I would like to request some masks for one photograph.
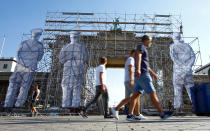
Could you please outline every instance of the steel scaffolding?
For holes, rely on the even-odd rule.
[[[156,81],[154,80],[153,82],[157,90],[157,93],[163,107],[167,109],[169,101],[173,100],[173,86],[172,81],[173,65],[169,53],[169,47],[172,42],[172,32],[182,32],[182,26],[181,17],[177,15],[142,14],[112,13],[92,13],[70,12],[47,12],[45,23],[45,29],[43,37],[43,41],[45,49],[45,53],[43,58],[38,67],[38,72],[42,72],[43,76],[40,76],[40,85],[44,92],[41,101],[45,108],[54,106],[58,107],[61,106],[62,92],[61,84],[62,76],[62,66],[58,60],[58,55],[63,45],[70,42],[69,33],[71,31],[78,31],[82,33],[80,41],[86,45],[88,49],[90,58],[86,69],[84,87],[82,93],[82,100],[81,107],[94,96],[95,74],[95,68],[99,63],[98,58],[105,55],[108,59],[108,68],[123,68],[125,60],[128,57],[131,50],[136,48],[137,44],[141,43],[141,38],[145,33],[153,37],[153,46],[149,49],[150,65],[153,70],[159,74],[160,78]],[[198,38],[192,38],[191,45],[197,42],[196,50],[197,62],[196,66],[201,66],[201,59]],[[142,108],[150,108],[152,104],[148,102],[148,97],[143,95],[141,100],[142,102]]]

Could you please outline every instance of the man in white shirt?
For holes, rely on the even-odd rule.
[[[119,111],[122,106],[125,105],[125,109],[127,113],[128,112],[129,106],[129,104],[128,104],[131,100],[131,95],[132,95],[134,91],[133,92],[134,83],[134,79],[135,63],[135,59],[134,61],[135,55],[135,50],[131,50],[130,55],[130,57],[128,57],[125,63],[125,75],[124,79],[125,91],[125,99],[122,100],[117,106],[112,108],[112,112],[113,116],[117,119],[119,119]],[[146,117],[145,117],[141,114],[140,113],[140,109],[139,102],[140,104],[140,100],[139,98],[135,107],[136,116],[138,116],[142,118],[142,119],[146,119]]]
[[[94,99],[88,104],[87,105],[83,110],[83,114],[82,112],[83,117],[87,117],[86,110],[87,112],[87,110],[90,106],[91,105],[95,103],[96,103],[96,102],[101,95],[102,95],[104,102],[104,118],[114,118],[109,114],[108,105],[108,99],[109,101],[108,91],[106,85],[106,71],[105,67],[107,63],[107,59],[106,57],[102,57],[101,59],[100,57],[100,64],[96,69],[96,93]]]

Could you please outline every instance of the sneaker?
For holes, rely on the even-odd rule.
[[[162,114],[164,115],[160,115],[160,117],[163,121],[164,120],[174,115],[174,112],[172,111],[167,111]]]
[[[115,118],[111,115],[106,115],[105,114],[104,119],[110,119]]]
[[[113,117],[117,119],[118,121],[119,119],[119,111],[115,111],[117,110],[113,107],[112,106],[112,111],[111,109]]]
[[[81,111],[80,114],[83,118],[88,118],[86,111]]]
[[[142,120],[146,120],[148,118],[141,114],[139,115],[134,115],[135,118]]]
[[[141,119],[141,117],[135,117],[135,115],[129,114],[128,113],[126,120],[129,121],[140,121]]]

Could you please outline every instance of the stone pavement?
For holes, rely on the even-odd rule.
[[[159,119],[159,117],[155,116],[149,116],[147,120],[143,120],[138,122],[130,122],[125,120],[126,116],[120,116],[120,120],[110,119],[103,119],[103,116],[89,116],[89,117],[85,119],[80,116],[45,116],[31,117],[5,116],[1,116],[0,119],[0,130],[3,131],[49,131],[55,130],[62,131],[131,131],[129,130],[134,131],[132,130],[139,131],[168,130],[172,131],[179,130],[177,131],[188,130],[190,131],[195,130],[203,131],[206,130],[210,130],[210,117],[184,116],[186,117],[171,117],[170,119],[164,120],[165,121]]]

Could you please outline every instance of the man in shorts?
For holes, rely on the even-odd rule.
[[[35,85],[34,89],[33,90],[32,95],[31,108],[31,116],[34,117],[32,116],[37,116],[38,113],[36,109],[37,104],[39,95],[40,95],[40,90],[38,89],[38,85]]]
[[[115,117],[118,121],[119,117],[119,111],[122,106],[125,105],[125,109],[127,114],[129,108],[129,104],[128,104],[131,100],[131,96],[133,93],[134,81],[135,61],[134,59],[135,55],[135,50],[131,50],[130,55],[130,57],[128,57],[125,63],[125,75],[124,79],[125,91],[125,99],[122,100],[117,106],[118,107],[113,107],[112,109],[112,113],[113,117]],[[139,101],[140,99],[139,98],[135,107],[135,111],[136,115],[134,116],[139,116],[143,119],[146,119],[146,117],[145,117],[141,114],[140,113],[140,107],[139,105],[140,101]]]
[[[152,45],[151,44],[152,39],[150,36],[146,35],[145,34],[142,38],[142,43],[144,44],[139,44],[137,47],[137,49],[135,59],[135,78],[134,93],[131,98],[130,106],[128,114],[126,119],[129,121],[141,120],[141,117],[135,117],[133,114],[134,109],[136,104],[139,99],[140,94],[141,94],[145,91],[150,97],[150,99],[152,103],[158,111],[161,119],[165,119],[173,115],[173,112],[163,112],[163,110],[160,106],[160,105],[156,92],[155,88],[154,88],[150,74],[156,79],[158,79],[158,75],[149,67],[149,57],[147,49],[148,48]]]

